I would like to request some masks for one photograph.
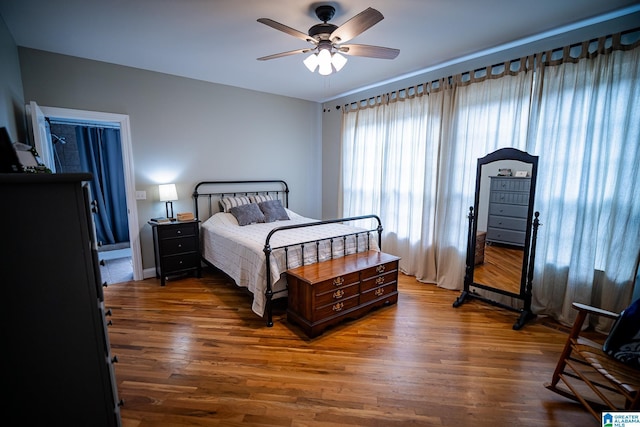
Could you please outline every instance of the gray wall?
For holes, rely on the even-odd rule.
[[[0,126],[6,127],[13,142],[17,141],[24,142],[25,135],[23,123],[24,123],[24,103],[22,82],[20,74],[20,67],[19,63],[18,50],[12,37],[8,30],[4,21],[0,15]]]
[[[36,101],[41,106],[88,110],[129,115],[131,127],[136,189],[147,191],[147,200],[137,202],[144,269],[154,266],[151,232],[146,222],[150,217],[164,216],[164,203],[158,201],[157,183],[172,182],[177,184],[179,200],[174,203],[174,212],[193,212],[192,190],[197,181],[219,179],[285,179],[290,185],[290,207],[302,215],[319,218],[321,214],[321,127],[320,105],[316,103],[132,68],[19,47],[20,64],[25,101]]]

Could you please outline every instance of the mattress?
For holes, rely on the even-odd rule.
[[[304,217],[288,209],[289,220],[240,226],[232,214],[223,212],[217,213],[204,222],[201,227],[202,245],[202,255],[205,260],[225,273],[235,281],[236,285],[247,288],[253,295],[252,311],[263,317],[266,305],[266,260],[264,249],[267,236],[274,228],[297,224],[310,224],[319,220]],[[286,270],[302,265],[303,255],[305,265],[330,259],[332,250],[334,258],[344,256],[345,248],[347,254],[369,249],[378,250],[377,233],[361,234],[356,238],[353,233],[367,231],[365,229],[340,223],[331,223],[275,232],[270,240],[271,253],[270,262],[271,281],[274,298],[286,297]],[[300,244],[289,248],[285,251],[282,247],[304,242],[303,248]],[[316,246],[315,241],[322,239]]]

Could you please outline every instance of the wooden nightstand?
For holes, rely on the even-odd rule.
[[[201,265],[199,249],[199,220],[191,221],[176,221],[168,223],[157,223],[153,221],[147,222],[152,226],[155,256],[156,276],[161,279],[161,285],[164,286],[168,276],[181,274],[191,272],[195,272],[197,277],[201,277]]]

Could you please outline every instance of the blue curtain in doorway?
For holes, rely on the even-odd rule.
[[[94,217],[98,243],[111,244],[129,241],[127,210],[123,168],[123,163],[119,129],[76,126],[76,132],[80,162],[83,170],[91,173],[94,177],[90,183],[91,196],[97,205],[97,212]]]

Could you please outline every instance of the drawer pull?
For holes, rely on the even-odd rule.
[[[380,285],[384,283],[385,282],[385,278],[383,277],[377,277],[375,281],[377,285]]]
[[[178,248],[182,248],[182,244],[178,244]]]
[[[374,291],[374,292],[376,296],[380,296],[384,294],[384,288],[379,288]]]
[[[332,306],[333,311],[341,311],[343,309],[344,305],[345,304],[341,302],[336,304]]]
[[[376,267],[376,271],[377,273],[381,273],[385,271],[385,265],[380,265]]]
[[[344,295],[344,291],[342,290],[338,290],[333,293],[333,298],[336,299],[342,298]]]
[[[181,230],[177,230],[177,234],[181,234],[183,232]]]
[[[341,286],[344,282],[344,278],[340,276],[334,279],[333,280],[333,284],[336,286]]]

